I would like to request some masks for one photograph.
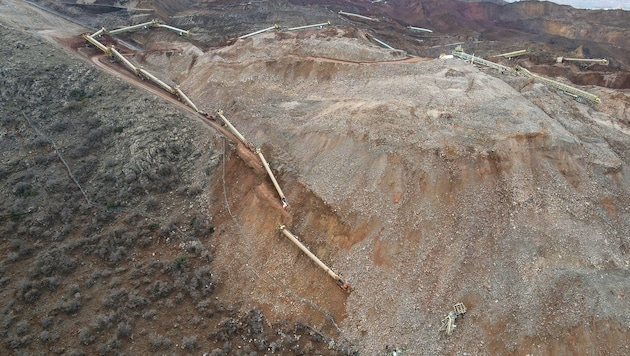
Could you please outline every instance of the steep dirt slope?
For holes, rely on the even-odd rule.
[[[263,303],[243,302],[222,293],[223,283],[231,283],[230,271],[214,268],[215,245],[225,237],[213,214],[221,198],[221,162],[237,178],[250,172],[224,138],[178,106],[110,76],[64,49],[50,44],[33,34],[9,27],[0,16],[0,37],[5,45],[0,51],[7,64],[0,69],[0,194],[0,341],[3,354],[30,354],[47,353],[77,355],[120,354],[210,353],[220,355],[243,352],[346,353],[351,351],[297,318],[270,321],[261,310]],[[301,303],[294,295],[287,295],[288,302]],[[253,176],[262,181],[262,172]]]
[[[311,246],[328,246],[319,252],[353,282],[355,289],[347,301],[341,331],[366,354],[377,354],[392,344],[414,353],[495,353],[574,354],[587,350],[618,354],[626,351],[628,332],[628,258],[628,136],[627,119],[608,115],[606,105],[598,109],[576,103],[538,84],[505,75],[502,81],[457,60],[404,63],[372,63],[374,56],[361,59],[352,48],[363,40],[349,36],[345,29],[297,34],[264,34],[200,56],[183,85],[197,101],[226,109],[245,136],[267,146],[292,205],[294,230]],[[471,307],[451,342],[440,340],[436,330],[444,313],[459,300]],[[241,221],[243,230],[258,231],[270,217]],[[382,52],[381,60],[396,59],[396,51],[383,51],[364,42],[366,49]],[[323,203],[303,200],[303,187],[313,192]],[[249,215],[256,209],[253,203],[242,207],[241,214]],[[595,90],[606,99],[615,97],[611,91]],[[628,105],[628,96],[620,95],[620,105]],[[330,44],[317,58],[322,41]],[[334,214],[322,214],[322,203]],[[331,288],[324,278],[321,288]],[[312,282],[300,279],[295,285]]]
[[[274,32],[235,42],[232,46],[202,51],[199,37],[191,44],[179,41],[173,50],[135,55],[135,59],[173,83],[178,84],[206,111],[223,108],[239,129],[268,155],[292,206],[284,213],[261,168],[236,159],[237,148],[219,139],[212,141],[213,152],[204,157],[214,168],[207,187],[208,195],[191,193],[209,201],[203,216],[210,216],[217,230],[209,240],[213,249],[212,276],[218,280],[211,293],[219,302],[196,300],[198,259],[209,256],[193,249],[188,260],[177,260],[179,248],[172,246],[161,266],[142,265],[138,268],[152,284],[156,267],[165,283],[181,290],[181,294],[160,298],[160,290],[135,287],[133,295],[158,291],[158,296],[146,296],[154,305],[171,309],[182,316],[172,329],[160,326],[158,334],[189,345],[198,325],[208,338],[194,340],[192,350],[215,348],[219,354],[223,338],[249,350],[303,353],[332,352],[324,348],[329,345],[341,352],[351,352],[342,342],[355,345],[361,354],[378,355],[397,347],[411,354],[626,354],[628,345],[629,212],[628,160],[630,100],[627,92],[585,86],[603,99],[604,104],[596,107],[580,104],[536,82],[517,77],[486,72],[457,60],[406,59],[401,51],[386,51],[366,41],[365,31],[387,30],[393,40],[398,38],[391,29],[405,25],[383,21],[384,25],[331,28],[297,33]],[[353,294],[345,295],[275,229],[283,222],[334,269],[343,273],[354,286]],[[49,279],[36,279],[41,287],[5,279],[18,301],[5,308],[5,315],[23,315],[26,295],[49,285]],[[441,339],[437,332],[440,319],[460,300],[470,308],[451,338]],[[8,316],[7,348],[34,337],[32,332]],[[244,8],[251,21],[230,30],[235,33],[252,27],[256,18],[282,2]],[[129,319],[113,316],[121,329],[100,338],[105,348],[123,339]],[[152,34],[138,38],[163,49],[171,39]],[[15,196],[32,200],[29,186],[11,187]],[[488,5],[483,5],[471,21],[483,28]],[[198,222],[184,211],[177,216],[179,227]],[[247,338],[264,329],[267,333],[263,343],[247,343]],[[439,41],[476,37],[475,26],[463,33]],[[4,248],[20,260],[20,245],[5,243]],[[216,312],[208,323],[193,318],[209,310]],[[90,305],[109,309],[111,297]],[[143,314],[134,316],[132,325],[145,325]],[[111,241],[128,241],[111,232]],[[108,281],[109,289],[118,288],[117,280]],[[263,315],[270,328],[259,328]],[[54,310],[72,309],[60,302]],[[192,13],[172,20],[187,21]],[[209,20],[220,15],[209,10]],[[23,216],[9,213],[7,220]],[[178,196],[167,201],[182,203]]]

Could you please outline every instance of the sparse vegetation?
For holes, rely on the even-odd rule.
[[[154,334],[150,336],[149,341],[151,349],[154,352],[162,350],[167,350],[171,347],[172,343],[170,339],[158,334]]]
[[[194,351],[197,346],[197,337],[195,336],[190,336],[188,337],[184,337],[181,344],[182,349],[190,351]]]
[[[175,269],[180,270],[184,266],[188,259],[188,257],[186,256],[179,256],[175,258],[174,261],[173,266],[174,264]]]

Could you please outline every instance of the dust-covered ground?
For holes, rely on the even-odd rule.
[[[603,105],[581,104],[535,81],[478,68],[457,59],[407,58],[403,52],[382,49],[369,42],[363,28],[343,25],[302,32],[277,31],[238,41],[231,46],[207,49],[199,44],[157,32],[139,37],[152,50],[134,55],[134,60],[185,91],[204,111],[223,109],[230,120],[267,155],[289,201],[290,209],[284,212],[261,167],[239,158],[242,150],[208,130],[194,118],[127,87],[122,80],[111,82],[93,68],[61,71],[61,77],[45,75],[55,56],[39,65],[45,79],[23,82],[19,73],[35,71],[28,60],[2,70],[12,89],[4,92],[7,110],[7,157],[41,153],[49,144],[28,143],[39,137],[32,127],[67,145],[69,166],[83,168],[91,157],[93,170],[75,175],[88,199],[71,179],[65,181],[74,198],[62,200],[79,210],[66,222],[70,227],[92,225],[69,234],[87,242],[35,244],[36,208],[57,190],[41,188],[34,166],[23,168],[5,157],[6,232],[23,238],[2,240],[7,256],[3,264],[5,347],[36,351],[49,346],[93,352],[122,351],[188,352],[243,353],[353,353],[379,355],[397,349],[410,354],[627,354],[630,331],[629,239],[628,118],[629,92],[592,86],[581,88],[602,97]],[[275,230],[281,222],[354,287],[349,296]],[[92,279],[76,262],[48,267],[48,253],[72,257],[77,245],[89,263],[110,267]],[[456,302],[464,302],[469,310],[449,338],[438,334],[440,321]],[[61,118],[65,105],[98,121],[80,120],[58,134],[44,109]],[[6,54],[23,58],[42,58],[38,53],[55,53],[42,45],[24,46],[5,47]],[[106,281],[100,289],[78,283],[67,295],[49,277]],[[33,94],[37,88],[64,87],[82,78],[61,100]],[[3,32],[10,42],[38,42],[12,29]],[[47,325],[67,325],[78,309],[74,325],[51,336]],[[35,309],[44,292],[63,300]],[[98,224],[104,214],[114,216],[115,226]],[[141,248],[156,254],[130,267],[142,255]],[[85,325],[86,310],[100,316]],[[144,238],[139,248],[125,233]],[[125,338],[128,328],[145,338]],[[95,101],[93,92],[112,96]],[[102,141],[89,134],[101,128]],[[36,326],[42,315],[53,317]],[[96,54],[85,48],[78,56]],[[69,338],[78,329],[79,341]],[[30,48],[26,55],[13,52]]]
[[[461,353],[484,354],[572,354],[586,352],[625,353],[629,333],[628,294],[628,201],[627,154],[628,140],[627,93],[594,87],[584,88],[602,97],[602,106],[581,104],[539,83],[519,77],[490,73],[455,59],[397,62],[399,53],[371,46],[355,29],[339,28],[295,34],[273,33],[242,40],[229,47],[208,51],[196,59],[182,84],[196,101],[225,109],[247,138],[268,149],[292,206],[294,230],[311,245],[320,246],[323,239],[328,247],[320,253],[350,280],[354,288],[347,300],[340,331],[365,354],[378,354],[397,347],[413,354]],[[450,339],[441,339],[437,331],[442,317],[460,300],[470,309]],[[304,187],[320,198],[323,204],[302,200]],[[162,54],[143,56],[146,63],[161,63]],[[256,207],[253,202],[240,213],[250,216]],[[255,231],[266,224],[250,221]],[[328,235],[320,235],[324,225]]]

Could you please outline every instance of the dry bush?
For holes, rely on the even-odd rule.
[[[197,346],[197,337],[195,336],[191,336],[189,337],[183,337],[181,345],[182,349],[190,351],[194,351]]]
[[[40,333],[40,334],[39,338],[41,342],[46,344],[58,342],[60,338],[59,334],[45,330]]]
[[[162,350],[167,350],[171,347],[172,343],[172,341],[168,338],[162,335],[156,334],[152,334],[149,339],[149,343],[152,351],[155,352]]]
[[[77,266],[77,261],[67,256],[63,250],[59,248],[53,248],[48,250],[44,251],[37,255],[34,266],[28,271],[32,277],[37,277],[41,275],[48,276],[58,273],[65,275],[70,274]]]
[[[79,338],[80,342],[84,345],[88,345],[92,344],[95,340],[96,339],[91,329],[87,328],[83,328],[79,330]]]
[[[146,288],[146,291],[149,297],[150,298],[155,301],[169,296],[173,290],[173,287],[169,286],[169,284],[165,282],[158,280]]]
[[[121,288],[110,291],[108,295],[102,298],[102,305],[107,308],[116,310],[122,307],[127,302],[128,298],[128,292],[124,288]]]
[[[34,282],[24,279],[18,281],[16,285],[17,291],[17,300],[24,301],[28,303],[32,303],[36,302],[39,298],[42,293],[35,287]]]
[[[76,313],[80,310],[81,306],[81,303],[79,299],[75,298],[72,299],[67,301],[63,300],[57,303],[56,308],[60,310],[66,314],[71,315]]]

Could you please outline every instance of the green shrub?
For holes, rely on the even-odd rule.
[[[174,266],[177,270],[181,269],[183,265],[187,262],[187,256],[179,256],[175,258],[174,262]]]

